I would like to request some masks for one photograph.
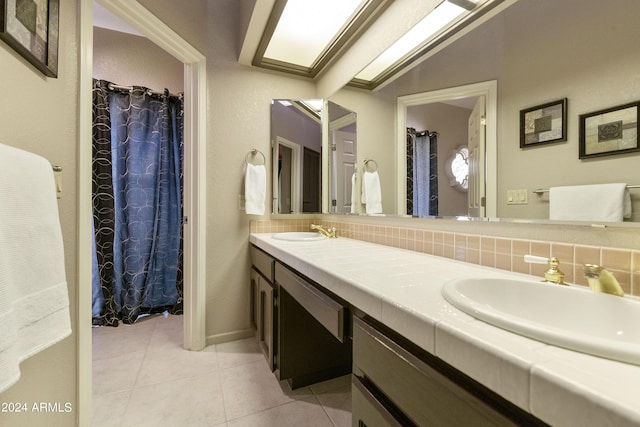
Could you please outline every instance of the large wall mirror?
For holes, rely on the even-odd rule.
[[[272,178],[272,213],[277,214],[310,213],[330,212],[335,213],[356,213],[357,209],[353,202],[353,176],[356,171],[357,159],[357,141],[356,114],[335,103],[318,99],[274,99],[271,104]]]
[[[637,82],[640,60],[635,43],[640,33],[633,11],[640,13],[640,2],[621,0],[607,5],[606,17],[600,14],[601,2],[594,0],[563,0],[517,1],[498,15],[426,60],[387,87],[380,90],[380,94],[398,99],[396,123],[397,176],[396,213],[401,215],[474,216],[531,221],[550,220],[550,188],[591,184],[628,183],[632,208],[631,216],[623,219],[625,223],[640,223],[640,177],[637,173],[639,153],[616,153],[608,156],[579,158],[581,124],[580,117],[640,100]],[[407,126],[418,132],[429,131],[438,141],[438,163],[451,159],[451,150],[469,144],[470,135],[458,136],[458,130],[466,130],[472,121],[462,117],[458,123],[449,125],[442,117],[452,120],[457,115],[471,114],[483,94],[466,94],[470,82],[496,82],[495,104],[486,97],[484,101],[487,109],[484,120],[486,145],[485,161],[475,163],[485,184],[470,177],[467,195],[452,186],[444,164],[439,163],[439,210],[424,214],[408,210],[407,181],[415,178],[406,172]],[[567,98],[566,141],[520,147],[520,111]],[[468,199],[466,207],[446,202],[454,196]],[[469,169],[473,174],[473,153],[469,149]],[[470,203],[479,195],[480,210]],[[479,171],[484,165],[485,173]]]

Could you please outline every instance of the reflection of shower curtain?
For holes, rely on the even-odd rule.
[[[417,132],[412,128],[407,128],[407,213],[416,216],[438,216],[438,188],[437,147],[437,133],[427,131]]]
[[[95,241],[93,292],[93,312],[94,324],[117,326],[119,318],[126,323],[133,323],[139,314],[169,310],[175,313],[182,311],[182,225],[183,106],[181,98],[166,95],[150,95],[147,89],[139,87],[127,92],[109,89],[109,82],[94,80],[93,173],[93,194]]]

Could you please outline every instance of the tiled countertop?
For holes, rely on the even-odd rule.
[[[640,367],[596,357],[556,347],[496,328],[463,313],[446,302],[441,294],[441,287],[447,281],[458,278],[501,277],[536,280],[532,277],[400,249],[344,238],[307,242],[292,242],[273,239],[272,234],[252,233],[249,241],[347,301],[518,406],[553,426],[640,426]],[[573,310],[581,307],[567,307],[567,316]]]

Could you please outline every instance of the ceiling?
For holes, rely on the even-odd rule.
[[[332,92],[346,85],[369,89],[382,87],[411,68],[517,1],[513,0],[405,0],[401,1],[383,0],[362,0],[355,12],[332,39],[315,63],[301,65],[282,59],[268,57],[265,53],[270,43],[277,38],[275,34],[281,18],[287,15],[283,11],[287,4],[302,2],[309,11],[310,17],[300,16],[300,20],[309,19],[307,26],[314,25],[313,15],[320,13],[306,6],[310,0],[256,0],[239,59],[241,63],[304,76],[313,79],[317,84],[319,97],[328,97]],[[414,43],[408,49],[372,71],[363,72],[396,47],[398,41],[408,38],[413,33]],[[441,27],[433,19],[442,9],[453,10],[445,20]],[[297,39],[292,38],[290,42],[297,49],[307,36],[302,36]],[[302,26],[301,35],[307,29]],[[324,2],[325,7],[330,7],[329,3]],[[285,44],[283,52],[288,50]]]

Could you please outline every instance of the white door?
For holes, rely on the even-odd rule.
[[[331,200],[331,212],[342,213],[352,213],[352,177],[356,170],[356,146],[357,144],[355,132],[334,131],[332,151],[333,155],[333,178]]]
[[[468,215],[472,217],[485,217],[485,128],[485,97],[480,95],[468,120],[469,172],[468,203]]]

